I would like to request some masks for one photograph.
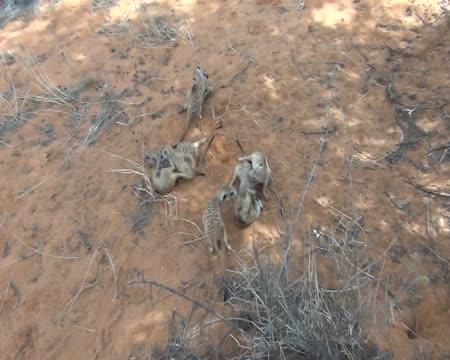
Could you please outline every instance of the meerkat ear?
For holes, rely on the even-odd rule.
[[[228,196],[228,193],[223,189],[222,188],[221,201],[222,201],[226,200]]]

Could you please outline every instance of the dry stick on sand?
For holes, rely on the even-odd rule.
[[[82,291],[94,285],[92,285],[84,286],[85,283],[90,269],[94,259],[97,254],[99,249],[96,249],[92,255],[86,271],[83,278],[79,288],[76,294],[71,298],[66,306],[66,310],[62,320],[62,324],[64,325],[70,314],[73,308],[73,307]]]
[[[20,199],[24,197],[35,190],[35,189],[39,187],[45,183],[49,180],[56,174],[59,169],[58,167],[53,173],[45,177],[39,182],[26,190],[25,190],[15,197],[15,199]]]
[[[447,198],[450,197],[450,193],[446,192],[443,192],[430,189],[422,185],[417,183],[414,180],[410,179],[405,180],[411,185],[420,190],[428,194],[436,196],[445,197]]]
[[[57,259],[66,260],[74,260],[79,259],[79,257],[67,256],[63,256],[55,255],[43,252],[29,245],[15,235],[14,234],[14,238],[19,242],[32,250],[36,253],[46,257],[49,257]]]
[[[304,201],[306,197],[307,192],[314,178],[317,167],[320,163],[323,154],[327,144],[329,140],[329,136],[330,132],[325,133],[325,138],[321,139],[317,157],[316,158],[309,173],[306,184],[304,185],[303,190],[298,203],[296,209],[294,220],[291,227],[288,232],[291,237],[295,229],[295,227],[298,223],[303,207]]]
[[[4,217],[0,224],[0,229],[4,226],[7,220],[8,216],[4,216]]]
[[[112,268],[114,279],[114,294],[113,301],[117,299],[117,279],[116,274],[115,267],[109,252],[107,248],[104,249],[106,253]]]
[[[306,194],[314,178],[317,166],[320,164],[322,156],[326,148],[326,146],[330,138],[330,134],[332,134],[330,124],[330,106],[335,96],[334,91],[330,96],[326,109],[325,120],[325,129],[326,131],[323,138],[321,138],[320,147],[319,145],[318,154],[309,173],[306,184],[305,184],[294,214],[294,218],[291,227],[287,231],[288,239],[292,238],[294,232],[299,220],[303,209],[304,201],[306,197]]]
[[[221,88],[225,88],[229,87],[238,79],[244,74],[246,73],[246,72],[253,63],[254,62],[249,61],[245,66],[243,69],[242,69],[236,74],[227,82],[224,84],[219,87]]]
[[[290,50],[290,51],[292,63],[293,63],[295,69],[302,79],[302,80],[306,80],[306,76],[303,73],[300,68],[297,60],[293,49]]]

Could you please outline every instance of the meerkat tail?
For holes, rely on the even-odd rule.
[[[236,138],[236,142],[240,150],[242,156],[244,156],[245,152],[238,138]]]
[[[204,139],[207,143],[204,150],[201,155],[199,161],[200,164],[203,165],[205,163],[207,154],[209,149],[211,146],[216,135],[214,132]]]
[[[266,159],[265,157],[266,175],[266,176],[264,180],[263,187],[263,192],[267,197],[266,190],[268,186],[269,186],[272,179],[272,173],[268,163],[267,157]]]
[[[220,259],[223,270],[224,274],[225,272],[226,267],[225,258],[225,246],[222,245],[225,245],[220,243],[220,242],[215,244],[216,248],[216,251]]]
[[[184,131],[179,141],[180,142],[182,142],[186,136],[191,126],[192,122],[192,109],[189,107],[187,111],[187,123]]]

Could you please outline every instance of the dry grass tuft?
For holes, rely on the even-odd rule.
[[[92,0],[91,3],[91,7],[94,12],[102,11],[110,8],[116,5],[117,5],[118,1],[116,0]]]
[[[181,359],[197,360],[204,359],[197,351],[193,350],[198,347],[196,341],[198,337],[198,324],[191,325],[190,316],[186,319],[182,317],[173,311],[171,320],[169,324],[169,335],[167,343],[163,350],[156,350],[152,359],[172,359],[176,360]]]
[[[118,100],[105,92],[102,102],[101,110],[95,118],[92,124],[89,129],[84,141],[85,145],[94,145],[102,132],[111,124],[117,122],[128,124],[129,122],[129,118],[127,114],[120,104]]]
[[[5,77],[9,85],[7,90],[0,94],[0,136],[2,136],[6,133],[11,131],[21,126],[32,118],[37,108],[37,103],[31,99],[27,94],[22,94],[18,91],[8,70],[5,70]]]
[[[111,170],[111,172],[133,175],[137,175],[138,179],[137,184],[133,187],[135,195],[138,200],[138,213],[134,216],[132,227],[133,231],[140,231],[148,222],[148,218],[154,211],[154,206],[159,203],[162,203],[164,207],[164,213],[166,221],[166,224],[172,226],[177,218],[177,199],[174,195],[168,194],[162,196],[156,193],[152,186],[151,179],[150,181],[151,175],[145,166],[123,157],[114,154],[110,154],[114,157],[125,161],[131,166]]]
[[[7,0],[0,2],[0,29],[4,26],[9,22],[17,19],[31,12],[35,12],[35,7],[39,5],[39,2],[34,0]]]
[[[159,47],[171,43],[182,43],[194,46],[194,36],[189,21],[185,18],[178,18],[173,21],[169,21],[168,17],[159,15],[149,9],[149,7],[143,6],[138,10],[138,15],[136,21],[131,22],[129,18],[125,18],[120,21],[103,26],[102,32],[114,36],[122,36],[127,34],[132,40],[133,45],[142,48],[148,48]]]
[[[147,349],[143,346],[139,346],[131,352],[128,357],[129,360],[165,360],[169,359],[174,360],[193,360],[212,359],[211,356],[200,355],[199,351],[193,349],[199,349],[198,338],[200,330],[200,326],[198,322],[194,322],[192,318],[195,309],[193,308],[186,318],[177,313],[174,309],[172,313],[172,317],[169,323],[169,331],[167,343],[163,348],[156,347]]]
[[[26,91],[20,91],[16,86],[7,67],[4,74],[8,84],[8,88],[0,96],[0,136],[17,128],[27,122],[32,122],[32,118],[40,111],[50,111],[62,114],[71,114],[79,123],[83,112],[90,104],[79,100],[79,95],[94,83],[92,79],[85,79],[70,87],[58,86],[54,84],[46,74],[38,69],[39,59],[32,57],[22,57],[18,60],[21,65],[23,70],[30,78],[29,86]]]

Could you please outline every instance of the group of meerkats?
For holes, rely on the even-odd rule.
[[[238,163],[235,167],[231,181],[227,185],[223,185],[220,189],[207,204],[202,217],[205,233],[209,243],[209,251],[217,253],[223,259],[223,249],[231,250],[227,237],[225,225],[220,210],[222,202],[229,199],[234,199],[234,211],[235,219],[242,225],[247,226],[254,222],[260,215],[263,205],[259,195],[266,199],[267,195],[266,191],[272,180],[271,171],[266,156],[261,151],[255,151],[249,155],[238,158]],[[154,190],[160,194],[169,193],[174,187],[179,179],[189,180],[199,175],[204,175],[198,168],[203,164],[209,147],[214,137],[214,133],[208,137],[192,143],[183,141],[191,126],[194,115],[202,118],[202,109],[205,99],[213,92],[213,88],[209,82],[208,73],[198,64],[193,71],[193,84],[187,95],[183,111],[187,111],[187,124],[182,136],[176,145],[167,145],[163,149],[149,150],[145,156],[145,160],[152,170],[150,181]],[[238,190],[233,186],[239,177],[239,186]]]

